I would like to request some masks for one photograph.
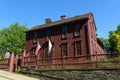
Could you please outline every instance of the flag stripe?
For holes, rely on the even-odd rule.
[[[35,52],[37,56],[38,54],[38,52],[41,47],[39,43],[40,42],[37,42],[36,52]]]

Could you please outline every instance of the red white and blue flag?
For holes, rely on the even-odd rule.
[[[39,42],[37,41],[36,53],[35,51],[36,55],[38,55],[38,51],[39,51],[41,47]]]

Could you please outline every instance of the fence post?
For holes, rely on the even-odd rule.
[[[24,59],[26,52],[26,50],[24,48],[22,55],[21,63],[21,67],[25,66],[24,65]]]
[[[15,67],[14,66],[14,52],[10,52],[10,56],[9,67],[9,71],[12,72],[13,72]]]
[[[18,58],[19,58],[17,54],[14,59],[15,71],[17,71],[18,65]]]
[[[62,53],[62,69],[64,69],[64,57]]]
[[[98,68],[98,55],[96,51],[96,68]]]

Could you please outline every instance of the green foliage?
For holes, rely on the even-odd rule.
[[[104,42],[105,47],[106,46],[110,46],[109,39],[105,38],[107,39],[103,38],[98,38],[103,42]]]
[[[0,58],[4,59],[5,57],[5,52],[1,47],[0,49]]]
[[[8,52],[13,51],[14,51],[16,55],[17,54],[20,54],[24,47],[25,43],[25,36],[26,38],[25,32],[27,29],[24,25],[22,26],[17,23],[15,23],[11,25],[7,28],[3,28],[5,29],[0,30],[0,48],[4,49],[6,51],[10,51]]]
[[[117,30],[113,31],[111,31],[109,32],[109,36],[110,48],[111,52],[120,52],[120,25],[118,25]]]
[[[99,58],[99,60],[100,66],[109,67],[115,67],[113,66],[118,67],[120,67],[120,63],[118,61],[120,60],[120,56],[118,52],[118,55],[113,55],[115,56],[111,55],[108,55],[111,57],[107,57]]]
[[[106,38],[98,38],[103,42],[105,50],[106,53],[110,53],[110,43],[108,38],[104,39]]]
[[[117,30],[111,31],[109,33],[109,39],[99,38],[100,40],[104,42],[105,47],[108,47],[111,53],[116,52],[120,52],[120,25],[118,25],[117,28]]]
[[[5,59],[5,54],[4,53],[0,53],[0,59]]]

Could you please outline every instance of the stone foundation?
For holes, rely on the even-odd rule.
[[[88,70],[63,70],[59,71],[61,70],[55,71],[35,71],[34,67],[30,67],[28,68],[23,68],[22,74],[24,74],[28,76],[39,78],[41,80],[120,80],[120,69],[100,69],[92,70],[94,69]]]

